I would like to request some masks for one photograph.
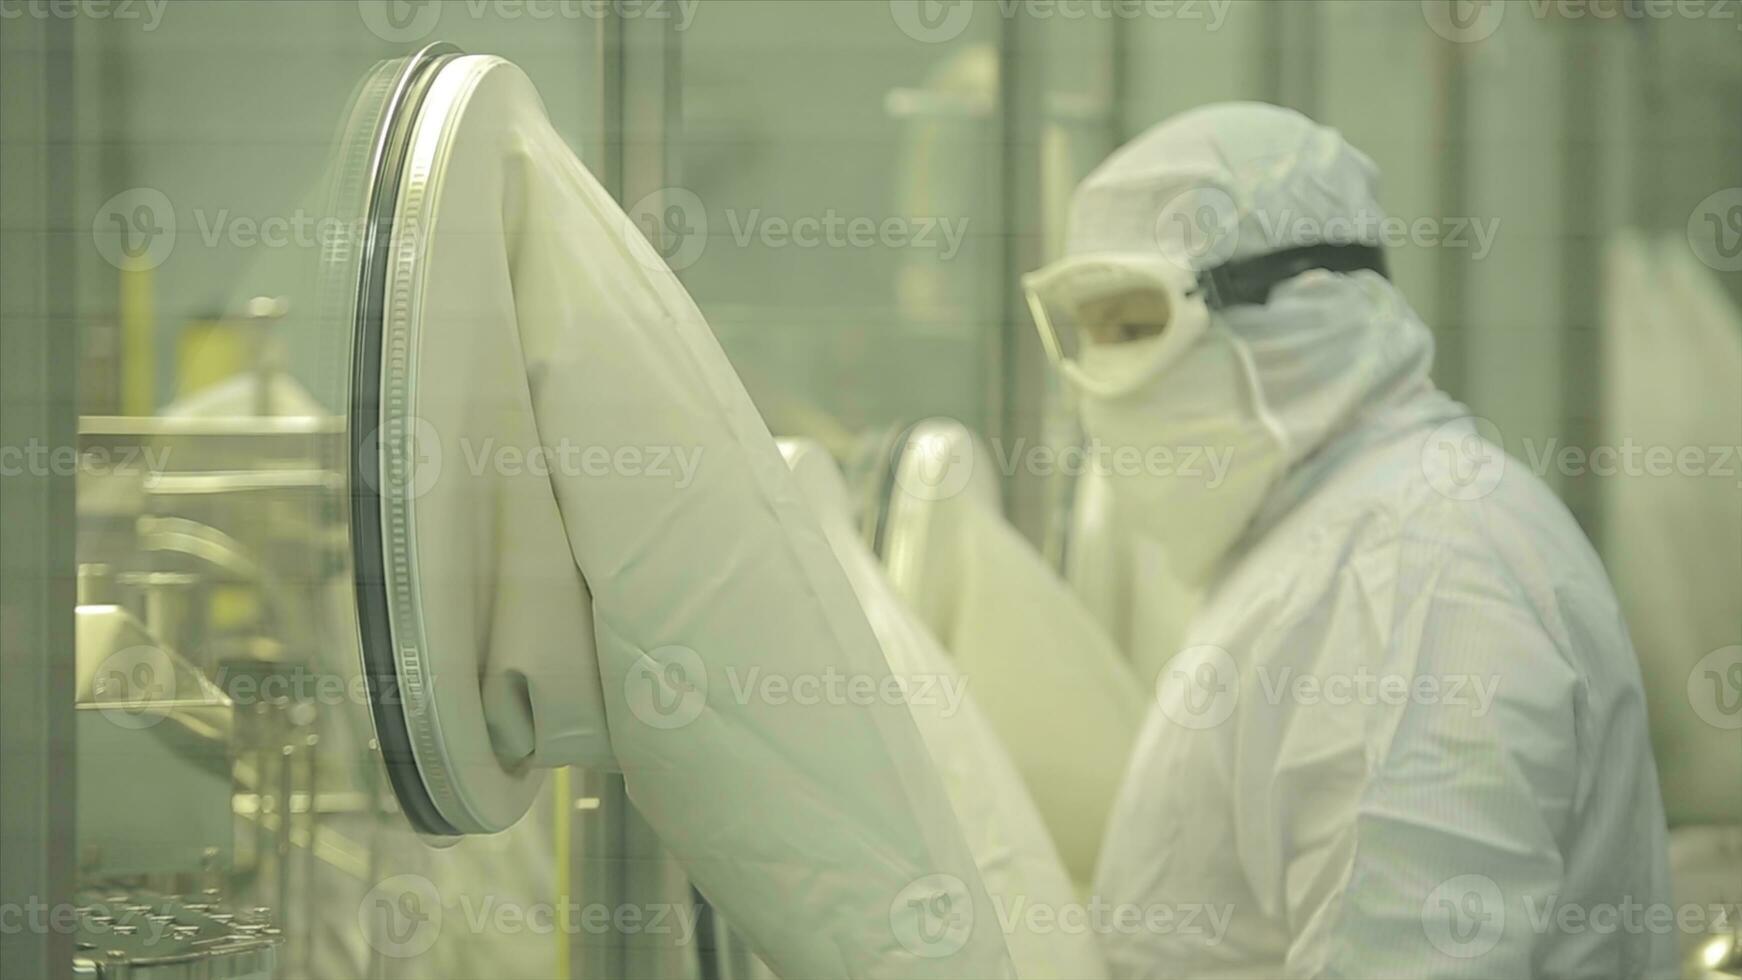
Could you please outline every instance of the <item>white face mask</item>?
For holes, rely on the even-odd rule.
[[[1287,464],[1286,438],[1268,415],[1239,340],[1222,327],[1214,325],[1169,367],[1126,393],[1111,396],[1081,387],[1081,422],[1107,465],[1121,523],[1152,533],[1165,550],[1174,572],[1190,585],[1202,586],[1245,528]],[[1089,347],[1081,352],[1080,372],[1092,379],[1129,379],[1132,365],[1148,362],[1157,339]]]

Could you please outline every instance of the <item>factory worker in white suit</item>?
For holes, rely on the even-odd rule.
[[[1120,519],[1154,537],[1176,575],[1206,590],[1181,650],[1169,651],[1101,852],[1095,898],[1117,911],[1101,934],[1115,976],[1639,977],[1674,974],[1676,937],[1650,909],[1669,906],[1662,810],[1636,656],[1604,570],[1574,520],[1544,485],[1482,437],[1468,411],[1433,387],[1431,334],[1385,275],[1374,164],[1332,130],[1278,107],[1237,103],[1193,110],[1156,127],[1113,155],[1077,191],[1065,259],[1026,280],[1046,345],[1076,393],[1090,443],[1104,448]]]

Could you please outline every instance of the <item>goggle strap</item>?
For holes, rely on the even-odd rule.
[[[1372,271],[1388,279],[1388,270],[1384,251],[1381,247],[1359,244],[1316,244],[1289,249],[1224,264],[1198,273],[1198,291],[1203,293],[1207,307],[1216,310],[1245,305],[1264,305],[1277,285],[1308,271],[1321,270],[1345,274],[1363,270]]]

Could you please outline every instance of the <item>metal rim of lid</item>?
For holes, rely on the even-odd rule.
[[[440,776],[419,765],[418,732],[428,728],[414,723],[425,707],[421,636],[404,610],[415,609],[415,585],[404,575],[392,575],[386,550],[389,538],[405,521],[404,500],[388,490],[405,474],[392,472],[383,444],[391,438],[403,443],[407,434],[392,429],[404,426],[403,392],[384,391],[384,372],[389,368],[383,348],[394,258],[391,252],[403,171],[425,96],[440,70],[463,54],[456,46],[438,42],[405,59],[396,74],[370,141],[354,311],[354,335],[349,426],[351,521],[360,648],[376,739],[392,787],[403,813],[418,832],[449,838],[462,833],[437,800],[453,798]]]

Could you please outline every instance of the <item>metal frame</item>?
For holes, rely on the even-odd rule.
[[[420,832],[442,836],[458,835],[458,831],[442,812],[425,772],[419,768],[414,746],[417,730],[407,718],[408,696],[422,694],[406,683],[400,659],[418,660],[420,645],[394,635],[392,609],[404,599],[391,586],[407,587],[388,573],[383,547],[385,529],[380,488],[391,487],[377,440],[387,440],[387,423],[382,414],[383,329],[401,169],[424,93],[442,66],[459,55],[456,47],[435,44],[406,59],[393,83],[372,141],[367,170],[367,221],[356,292],[348,457],[352,498],[350,518],[361,653],[375,733],[392,787],[407,819]]]
[[[1041,144],[1046,125],[1046,73],[1036,68],[1045,63],[1044,26],[1026,13],[1003,19],[999,41],[1001,129],[1000,193],[1004,238],[1000,273],[1003,331],[994,341],[987,387],[995,429],[990,435],[1009,445],[1041,443],[1047,409],[1046,378],[1051,366],[1035,330],[1020,286],[1021,276],[1044,263]],[[1006,517],[1031,541],[1040,542],[1046,537],[1050,486],[1043,477],[1018,471],[1004,485]]]
[[[1469,46],[1452,45],[1438,66],[1444,118],[1440,145],[1444,148],[1440,176],[1440,206],[1444,215],[1470,215],[1469,146],[1474,133],[1470,118]],[[1449,249],[1437,249],[1435,270],[1442,285],[1430,322],[1439,349],[1435,359],[1435,373],[1441,387],[1459,397],[1464,388],[1468,357],[1464,331],[1469,320],[1470,266],[1464,257]]]
[[[596,176],[623,207],[674,187],[681,178],[675,134],[681,130],[681,35],[670,20],[627,18],[614,11],[601,25],[597,63],[604,132]],[[612,906],[667,898],[669,859],[653,831],[629,800],[621,773],[590,771],[582,773],[580,796],[592,798],[587,809],[568,806],[580,846],[573,850],[571,880],[578,883],[580,900]],[[657,949],[609,942],[578,934],[570,936],[570,962],[575,965],[574,976],[588,980],[661,975]]]
[[[72,929],[56,926],[71,911],[76,869],[76,786],[74,622],[74,475],[48,470],[0,476],[0,733],[0,904],[16,910],[44,909],[37,923],[0,937],[0,976],[70,977],[75,947]],[[0,69],[0,136],[12,165],[0,170],[0,196],[13,219],[0,238],[0,447],[76,446],[77,326],[74,309],[77,230],[90,224],[74,217],[73,22],[60,18],[23,18],[8,23]]]
[[[1613,106],[1604,104],[1601,85],[1603,33],[1574,28],[1564,38],[1561,132],[1564,147],[1562,160],[1559,288],[1563,313],[1559,369],[1564,379],[1595,379],[1595,384],[1562,383],[1560,428],[1571,445],[1597,446],[1603,437],[1601,380],[1603,376],[1602,292],[1593,287],[1593,271],[1602,269],[1607,240],[1604,233],[1613,216],[1602,212],[1604,169],[1614,164],[1608,154],[1590,151],[1601,145],[1606,121],[1613,113]],[[1599,479],[1589,472],[1565,479],[1559,489],[1561,497],[1587,534],[1594,537],[1600,532],[1602,496]]]

